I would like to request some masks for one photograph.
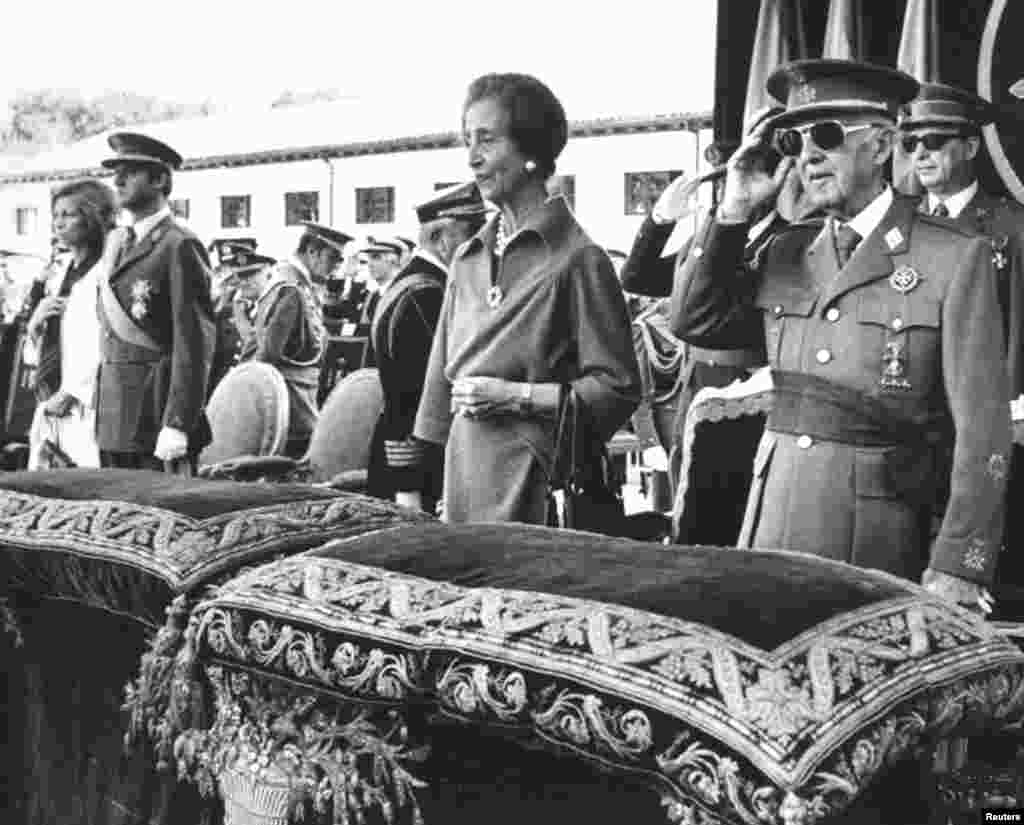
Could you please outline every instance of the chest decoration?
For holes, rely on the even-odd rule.
[[[1007,257],[1006,250],[1008,243],[1008,238],[1004,235],[999,235],[992,238],[991,242],[993,254],[992,259],[994,267],[999,271],[1005,270],[1007,266]]]
[[[912,267],[904,265],[896,269],[889,277],[889,283],[891,287],[901,294],[907,294],[917,287],[921,281],[921,276]]]
[[[153,292],[153,285],[151,281],[147,280],[141,280],[133,284],[131,290],[131,296],[132,300],[130,308],[131,315],[134,320],[140,321],[146,317],[149,313],[151,297]]]
[[[906,377],[907,369],[907,361],[903,341],[890,341],[886,343],[882,361],[882,372],[879,384],[883,390],[894,391],[905,391],[912,388]]]
[[[493,284],[488,290],[487,295],[487,302],[489,307],[493,309],[498,307],[504,297],[501,287]]]

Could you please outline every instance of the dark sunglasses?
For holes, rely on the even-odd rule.
[[[906,135],[901,138],[901,145],[904,151],[908,154],[912,154],[916,151],[918,144],[922,144],[926,150],[932,152],[940,150],[950,141],[962,137],[958,134],[940,133],[931,133],[923,136],[911,135]]]
[[[781,154],[792,157],[799,156],[803,150],[805,138],[808,134],[816,147],[823,151],[832,151],[842,146],[849,135],[855,132],[876,127],[876,124],[861,124],[849,126],[835,120],[826,120],[811,124],[779,131],[775,136],[776,147]]]

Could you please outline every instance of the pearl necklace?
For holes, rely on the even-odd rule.
[[[494,248],[496,254],[500,257],[502,256],[510,238],[504,214],[500,214],[497,227]]]

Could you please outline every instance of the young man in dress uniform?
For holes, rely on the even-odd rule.
[[[146,135],[124,132],[111,135],[108,141],[115,155],[101,163],[114,171],[114,183],[119,205],[132,216],[133,225],[110,233],[99,276],[99,312],[101,327],[101,359],[97,392],[97,439],[103,466],[162,470],[190,474],[199,452],[212,437],[204,408],[215,343],[207,250],[194,234],[175,222],[168,205],[173,170],[180,169],[182,158],[171,147]]]
[[[272,364],[281,372],[289,391],[290,408],[289,431],[286,453],[296,458],[304,454],[317,421],[321,366],[327,342],[317,286],[325,282],[344,257],[344,247],[353,237],[333,228],[306,221],[295,254],[265,270],[260,268],[250,272],[250,283],[246,291],[247,297],[255,302],[252,311],[252,331],[244,343],[240,360],[259,360]]]
[[[483,226],[487,210],[474,182],[446,189],[416,209],[421,228],[420,243],[405,266],[379,300],[371,329],[371,339],[384,395],[384,405],[374,433],[369,471],[369,492],[379,497],[393,499],[406,506],[433,512],[442,490],[443,447],[413,439],[411,434],[422,390],[426,367],[445,291],[448,266],[457,248]]]
[[[360,256],[366,258],[369,277],[373,285],[373,290],[366,299],[360,324],[362,330],[368,333],[381,298],[401,269],[401,262],[405,247],[395,238],[388,237],[380,238],[368,236],[365,245],[360,251]]]
[[[750,162],[757,143],[748,139],[729,162],[723,198],[699,244],[693,246],[674,286],[672,322],[676,334],[697,346],[722,347],[764,342],[771,368],[773,406],[754,463],[754,476],[740,544],[809,552],[920,580],[934,593],[976,609],[985,604],[1000,547],[1010,438],[1010,422],[1002,328],[990,241],[918,211],[916,200],[896,196],[884,177],[893,146],[897,107],[916,97],[919,84],[904,72],[846,61],[814,60],[784,65],[768,79],[768,90],[788,108],[771,123],[785,157],[773,175]],[[751,214],[778,191],[791,170],[799,175],[810,207],[829,214],[824,226],[797,223],[778,234],[756,260],[745,266],[743,252]],[[952,438],[953,456],[949,501],[939,532],[929,548],[929,527],[936,500],[935,456]]]
[[[1010,199],[993,195],[980,188],[974,165],[981,146],[981,127],[996,120],[996,106],[971,92],[942,84],[923,84],[917,98],[909,104],[900,120],[901,140],[914,165],[914,171],[927,194],[920,207],[929,214],[945,217],[990,239],[1000,304],[1005,325],[1014,441],[1007,495],[1009,502],[1020,500],[1024,489],[1024,381],[1024,207]],[[1011,549],[1000,556],[1000,580],[1024,587],[1024,554]],[[1024,534],[1024,516],[1009,506],[1004,546],[1013,548]]]

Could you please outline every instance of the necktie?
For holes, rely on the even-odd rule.
[[[931,213],[932,216],[943,218],[949,218],[949,211],[944,203],[940,202],[933,209]]]
[[[858,233],[847,224],[837,226],[835,234],[836,250],[840,268],[844,267],[849,260],[860,241],[861,237]]]
[[[116,257],[117,264],[119,265],[136,241],[136,233],[133,227],[129,226],[123,228],[123,238],[122,243]]]

